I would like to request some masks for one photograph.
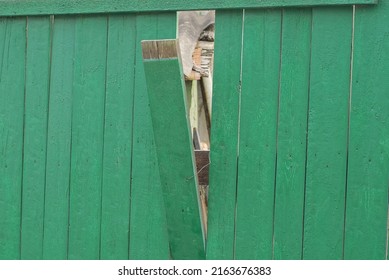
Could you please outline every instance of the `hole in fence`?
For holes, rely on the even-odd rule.
[[[185,79],[188,115],[193,142],[199,186],[199,192],[203,217],[207,217],[209,174],[210,133],[212,112],[212,95],[214,46],[215,30],[214,26],[215,20],[215,11],[186,11],[184,12],[178,12],[178,37],[180,46],[182,63]],[[204,221],[205,226],[207,221]]]

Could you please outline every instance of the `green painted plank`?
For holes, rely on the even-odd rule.
[[[161,5],[161,2],[157,0],[151,0],[147,1],[141,0],[134,0],[130,1],[126,0],[96,0],[92,1],[76,0],[21,0],[17,1],[13,0],[0,0],[0,16],[19,15],[62,14],[100,13],[123,12],[167,11],[194,10],[224,9],[239,8],[255,8],[278,7],[309,6],[340,5],[363,4],[375,4],[379,0],[230,0],[226,1],[214,0],[201,0],[193,1],[171,0]]]
[[[302,259],[302,251],[303,215],[306,153],[306,141],[309,83],[311,24],[311,9],[285,9],[283,13],[282,28],[282,56],[280,84],[279,119],[278,118],[276,189],[274,221],[274,259]]]
[[[276,157],[277,119],[278,111],[281,32],[281,10],[252,10],[246,12],[244,18],[244,30],[241,104],[240,121],[238,177],[237,198],[235,259],[271,259],[273,253],[272,242],[273,238],[274,200]]]
[[[179,49],[178,40],[167,40],[163,41],[142,41],[144,66],[154,134],[163,195],[166,214],[171,255],[173,259],[205,259],[203,230],[201,219],[197,177],[195,168],[193,148],[189,120],[187,116],[188,109],[186,105],[186,100],[184,84],[184,78],[178,53]]]
[[[130,196],[132,132],[132,117],[134,86],[134,77],[136,22],[135,16],[127,16],[111,15],[108,20],[108,42],[106,96],[104,142],[103,180],[102,195],[101,247],[101,259],[128,259],[130,211]]]
[[[68,238],[69,204],[70,167],[71,149],[71,127],[72,105],[73,79],[74,48],[75,36],[75,19],[72,17],[56,17],[54,22],[52,40],[52,51],[50,81],[49,114],[48,120],[47,143],[46,176],[45,199],[44,231],[43,250],[43,259],[67,259]]]
[[[304,240],[303,259],[341,259],[343,247],[344,217],[346,178],[348,121],[350,82],[350,67],[352,28],[352,7],[342,8],[322,8],[313,10],[312,45],[308,133],[308,140],[306,180],[306,192],[304,230]]]
[[[0,259],[20,259],[20,238],[21,204],[22,169],[23,131],[24,99],[25,65],[26,27],[26,18],[4,19],[3,17],[0,21],[0,211],[1,215],[0,224]]]
[[[133,146],[131,198],[130,255],[130,259],[169,259],[169,250],[165,209],[163,205],[163,200],[158,167],[148,98],[142,58],[141,40],[174,38],[176,35],[176,17],[175,13],[165,13],[167,14],[150,15],[146,14],[137,16],[136,23],[137,25],[135,83],[133,141]]]
[[[386,253],[388,210],[389,154],[389,100],[388,96],[389,86],[387,75],[389,71],[389,27],[388,23],[389,17],[389,1],[380,1],[379,5],[371,9],[365,9],[361,7],[356,7],[355,26],[355,34],[352,94],[352,104],[350,118],[349,160],[348,173],[346,223],[344,259],[385,259]]]
[[[104,116],[105,87],[107,31],[107,17],[98,17],[80,17],[76,19],[75,42],[75,49],[72,128],[71,178],[70,194],[69,241],[69,259],[98,259],[100,254],[101,194],[102,183]]]
[[[243,15],[241,10],[235,11],[221,11],[216,13],[216,27],[218,35],[215,42],[214,81],[214,85],[210,156],[211,160],[210,171],[209,209],[208,224],[207,259],[232,259],[234,254],[235,216],[236,191],[238,143],[239,105],[241,70],[241,52]]]
[[[47,122],[50,73],[51,39],[51,26],[50,17],[30,17],[27,21],[26,85],[25,88],[25,121],[23,159],[22,215],[21,236],[21,259],[42,259],[43,255],[43,235],[46,164]]]

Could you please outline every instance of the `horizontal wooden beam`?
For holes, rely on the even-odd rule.
[[[144,12],[167,11],[200,10],[227,9],[238,8],[236,9],[247,8],[292,7],[339,5],[366,4],[376,4],[379,0],[223,0],[198,0],[194,1],[184,0],[169,0],[165,1],[155,0],[0,0],[0,16],[35,15],[76,14],[110,13],[125,12]]]

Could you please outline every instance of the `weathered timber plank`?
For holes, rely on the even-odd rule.
[[[75,17],[56,17],[54,22],[52,44],[52,51],[50,81],[49,116],[48,121],[46,172],[45,205],[43,252],[43,259],[67,259],[68,243],[69,199],[71,144],[71,128],[72,106],[74,49],[75,37]]]
[[[274,228],[274,259],[302,259],[302,246],[304,195],[306,152],[306,139],[308,107],[310,57],[311,23],[311,9],[284,9],[283,13],[282,44],[282,56],[280,84],[280,97],[278,127],[277,167]]]
[[[0,224],[0,259],[20,259],[20,253],[21,199],[23,150],[24,108],[25,58],[26,34],[26,19],[21,18],[13,19],[6,19],[2,18],[0,21],[0,134],[0,211],[1,215]]]
[[[43,240],[44,208],[46,169],[47,124],[50,73],[51,41],[51,27],[50,16],[45,17],[34,17],[28,18],[27,25],[26,81],[25,92],[25,122],[23,158],[22,216],[21,235],[21,259],[43,259]]]
[[[190,1],[174,0],[166,1],[161,5],[161,1],[155,0],[143,1],[145,0],[134,0],[130,1],[126,0],[95,0],[91,1],[79,0],[8,0],[0,0],[0,16],[29,15],[58,14],[106,13],[127,12],[173,11],[194,10],[203,10],[243,8],[256,8],[310,6],[342,5],[363,4],[375,4],[379,0],[230,0],[226,1],[216,0],[204,0]]]
[[[108,37],[105,116],[103,173],[102,200],[101,243],[100,259],[129,259],[129,253],[130,199],[131,175],[132,139],[133,112],[135,47],[136,43],[136,29],[135,25],[136,15],[110,15],[108,21]]]
[[[313,8],[312,25],[312,32],[310,91],[308,130],[308,139],[306,177],[306,197],[305,201],[303,259],[342,259],[343,243],[347,158],[348,118],[350,86],[351,45],[352,39],[352,7],[334,8]]]
[[[240,118],[239,151],[236,221],[235,259],[271,259],[273,254],[272,244],[273,240],[274,196],[275,183],[277,123],[279,90],[281,27],[281,10],[249,10],[244,13],[244,33],[242,71],[242,84]]]
[[[192,141],[187,114],[185,90],[183,76],[179,54],[178,40],[164,40],[160,41],[142,41],[143,59],[153,127],[161,181],[162,190],[166,212],[170,250],[173,259],[205,259],[204,242],[199,199]]]
[[[350,117],[350,130],[348,175],[346,221],[344,255],[344,259],[385,259],[387,242],[387,230],[389,165],[389,81],[387,77],[389,70],[389,27],[388,23],[389,17],[389,1],[381,0],[378,6],[367,9],[356,6],[354,56],[352,90],[352,103]]]
[[[153,14],[137,15],[136,22],[137,29],[136,46],[135,79],[133,118],[133,134],[131,186],[131,207],[130,230],[130,259],[169,259],[169,250],[165,210],[163,203],[162,193],[153,133],[149,104],[142,58],[141,40],[148,40],[172,38],[176,38],[176,13],[163,13],[161,14]]]
[[[210,177],[207,251],[207,259],[233,259],[234,253],[235,229],[235,215],[237,168],[239,111],[239,104],[241,80],[241,58],[242,28],[243,16],[242,11],[216,11],[216,27],[218,34],[215,39],[214,91],[213,96],[212,131],[210,158],[211,162],[210,169]]]
[[[79,16],[76,20],[75,56],[73,90],[72,138],[71,171],[69,231],[69,259],[98,259],[100,254],[101,194],[102,183],[104,115],[107,33],[107,16],[95,17]]]

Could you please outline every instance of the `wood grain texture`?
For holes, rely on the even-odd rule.
[[[131,200],[130,255],[130,259],[169,259],[170,255],[168,242],[166,218],[166,214],[164,206],[156,153],[148,98],[143,64],[142,59],[142,51],[140,42],[143,40],[150,40],[172,38],[176,37],[176,13],[164,13],[162,14],[151,14],[137,15],[136,21],[137,27],[136,63],[135,72],[133,144]]]
[[[281,10],[272,10],[254,10],[246,11],[244,17],[244,36],[243,47],[242,80],[239,145],[236,227],[235,259],[271,259],[273,252],[272,244],[273,236],[274,199],[276,157],[277,118],[278,112],[281,34]]]
[[[43,230],[44,218],[46,167],[47,125],[50,72],[51,44],[51,26],[50,17],[33,17],[27,19],[27,41],[26,64],[25,99],[25,122],[23,156],[22,218],[21,229],[21,259],[43,259]]]
[[[0,224],[0,259],[20,259],[20,251],[21,201],[22,193],[21,189],[22,185],[22,162],[24,117],[24,103],[25,63],[26,31],[26,18],[8,19],[1,18],[0,21],[0,211],[1,215]]]
[[[76,18],[75,45],[74,82],[73,93],[72,136],[70,203],[69,232],[69,259],[98,259],[100,254],[101,193],[102,184],[104,116],[105,86],[107,43],[107,17],[90,17],[84,16]]]
[[[178,40],[166,40],[162,41],[142,41],[142,47],[144,55],[144,66],[156,147],[162,191],[164,198],[171,258],[176,259],[205,259],[203,232],[198,189],[198,182],[196,174],[193,147],[189,121],[187,117],[187,110],[184,82],[184,78],[179,57],[179,51]]]
[[[344,259],[385,259],[386,255],[385,249],[387,240],[389,163],[389,100],[388,96],[389,84],[387,77],[389,70],[389,27],[388,23],[389,17],[389,2],[382,0],[378,6],[367,9],[356,7],[355,24],[355,33],[352,93],[352,104],[350,116],[350,131],[347,200]]]
[[[75,17],[56,17],[54,22],[52,42],[52,51],[50,81],[49,114],[48,120],[46,172],[45,201],[44,231],[43,248],[43,259],[68,259],[68,253],[69,190],[70,186],[71,142],[73,78],[75,35]]]
[[[207,259],[233,259],[234,253],[235,227],[236,184],[237,176],[238,136],[239,114],[239,101],[241,89],[241,52],[243,15],[241,10],[232,11],[220,11],[216,13],[216,28],[218,33],[215,43],[214,82],[213,105],[211,138],[210,167],[210,179],[207,254]]]
[[[76,0],[21,0],[17,1],[13,0],[0,0],[0,16],[27,15],[58,14],[106,13],[127,12],[173,11],[190,10],[204,10],[242,8],[259,8],[280,7],[313,6],[340,5],[365,4],[375,4],[379,0],[230,0],[226,1],[216,0],[203,0],[191,1],[173,0],[165,1],[161,6],[161,2],[156,0],[135,0],[131,1],[123,0],[96,0],[92,1]]]
[[[130,212],[131,163],[132,151],[132,140],[133,110],[135,49],[136,41],[136,19],[134,15],[119,16],[111,15],[108,21],[108,38],[106,88],[104,143],[103,179],[102,196],[101,246],[101,259],[128,259]]]
[[[302,259],[302,245],[305,172],[307,124],[308,106],[311,34],[311,9],[284,9],[282,24],[282,59],[281,68],[279,116],[278,123],[277,166],[274,229],[274,259]]]
[[[306,175],[306,193],[304,223],[304,244],[303,259],[341,259],[343,247],[344,217],[347,159],[348,119],[349,104],[352,27],[352,7],[344,7],[342,8],[318,8],[313,10],[312,27],[312,48],[308,133],[308,155]]]

